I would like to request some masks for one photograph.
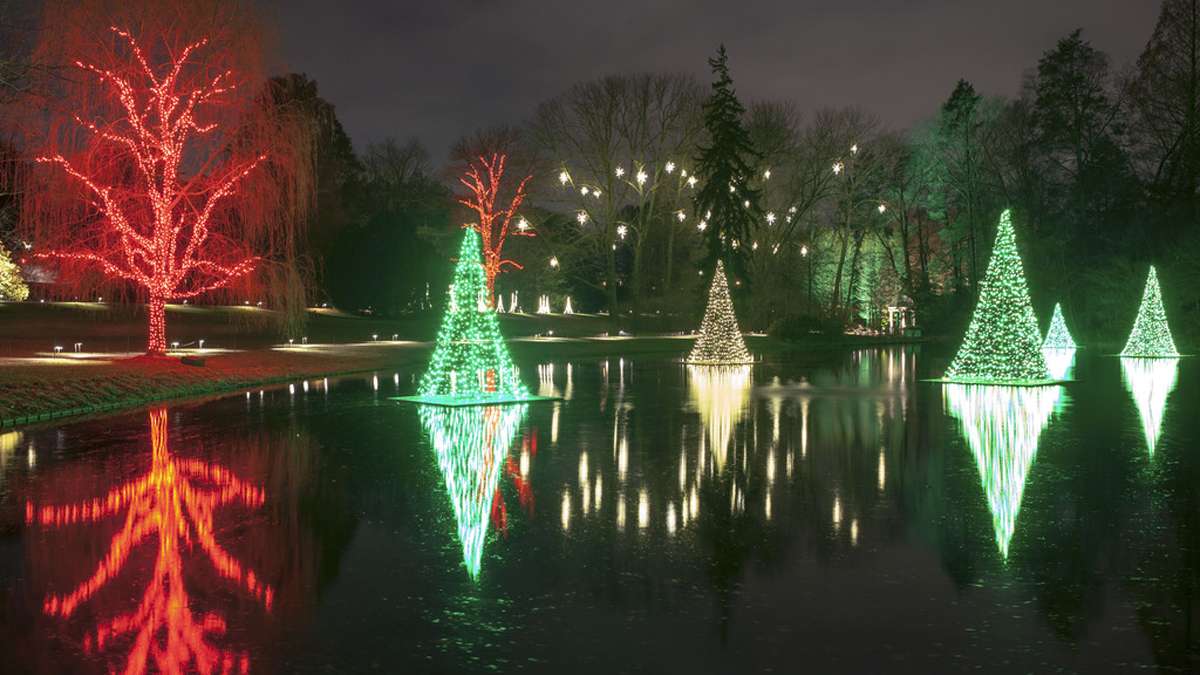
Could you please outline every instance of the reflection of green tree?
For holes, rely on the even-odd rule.
[[[1061,387],[1040,387],[1026,388],[971,385],[945,385],[946,409],[959,420],[962,431],[974,456],[992,517],[997,546],[1006,560],[1014,532],[1026,481],[1036,455],[1039,436],[1050,419],[1061,393]]]
[[[1167,399],[1176,385],[1178,365],[1178,359],[1170,358],[1140,358],[1122,357],[1121,361],[1123,380],[1135,402],[1142,425],[1147,448],[1150,455],[1154,454],[1166,408]]]
[[[472,579],[477,579],[480,573],[483,545],[486,538],[489,518],[503,463],[518,427],[527,410],[527,405],[504,406],[479,406],[459,407],[419,406],[420,417],[436,456],[454,512],[465,565]]]

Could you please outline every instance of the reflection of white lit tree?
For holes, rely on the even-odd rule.
[[[527,410],[527,405],[449,408],[436,406],[420,406],[420,417],[436,456],[454,512],[465,565],[472,579],[477,579],[480,573],[482,552],[487,533],[488,523],[505,458],[519,425]]]
[[[945,387],[945,405],[950,414],[959,420],[961,429],[973,454],[992,516],[996,542],[1002,556],[1007,559],[1027,478],[1037,452],[1039,436],[1050,420],[1061,394],[1061,387],[1032,388],[950,384]]]
[[[688,366],[689,389],[693,403],[698,410],[706,433],[709,450],[712,454],[715,468],[719,471],[723,468],[734,428],[744,415],[749,398],[751,379],[751,366],[728,367]]]
[[[1137,407],[1149,453],[1153,456],[1160,433],[1163,417],[1165,413],[1167,400],[1177,382],[1178,359],[1144,358],[1121,357],[1123,379]]]
[[[1163,304],[1155,268],[1151,266],[1149,272],[1141,304],[1130,335],[1121,355],[1127,357],[1170,358],[1179,356],[1168,323]]]

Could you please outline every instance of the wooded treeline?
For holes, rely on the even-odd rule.
[[[807,101],[747,101],[742,120],[758,156],[748,183],[758,193],[755,225],[737,245],[746,256],[745,278],[732,279],[745,327],[798,335],[859,325],[877,329],[884,305],[910,304],[927,330],[952,332],[963,324],[986,266],[999,212],[1011,206],[1036,308],[1044,323],[1060,300],[1071,328],[1083,342],[1119,342],[1133,319],[1149,262],[1157,264],[1174,331],[1188,345],[1200,332],[1200,0],[1165,0],[1155,29],[1136,64],[1114,64],[1079,31],[1064,36],[1031,65],[1017,98],[983,96],[968,80],[950,83],[935,115],[912,129],[890,129],[863,108],[809,110]],[[609,311],[624,326],[691,326],[703,298],[706,214],[696,212],[694,197],[705,187],[696,175],[699,150],[711,142],[703,123],[709,86],[687,74],[635,72],[580,83],[542,102],[518,125],[480,129],[463,136],[439,169],[419,140],[387,139],[356,150],[314,81],[297,73],[272,79],[265,100],[299,109],[310,120],[316,196],[302,248],[308,305],[330,302],[344,309],[390,315],[429,309],[443,301],[455,241],[471,214],[455,204],[455,177],[478,155],[508,154],[511,184],[532,173],[525,214],[538,236],[512,241],[505,253],[526,266],[497,280],[500,298],[519,290],[523,310],[534,310],[538,295],[550,294],[557,310],[568,295],[578,311]],[[19,87],[21,67],[2,65],[0,83]],[[736,84],[737,53],[729,64]]]

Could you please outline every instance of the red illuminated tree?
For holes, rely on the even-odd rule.
[[[57,165],[85,190],[93,214],[58,246],[34,255],[56,261],[63,267],[97,270],[110,280],[127,282],[141,289],[148,297],[148,353],[159,354],[166,352],[165,303],[196,297],[222,288],[249,275],[259,261],[242,238],[227,203],[236,197],[239,183],[267,158],[265,154],[251,152],[242,159],[228,147],[212,141],[221,123],[206,118],[236,86],[231,70],[208,74],[197,56],[207,44],[207,39],[198,40],[177,51],[164,49],[166,64],[156,68],[131,33],[112,27],[129,68],[101,67],[80,60],[75,63],[102,88],[115,114],[109,119],[74,118],[90,138],[84,151],[70,159],[59,153],[37,158],[39,162]]]
[[[523,270],[522,265],[513,260],[504,258],[502,252],[507,236],[535,236],[527,221],[519,219],[514,228],[512,221],[526,196],[526,187],[532,176],[527,174],[519,183],[507,207],[497,207],[505,169],[507,155],[493,154],[490,161],[481,156],[469,164],[466,172],[459,180],[471,193],[469,197],[460,199],[460,203],[474,211],[478,222],[463,225],[477,231],[481,237],[489,305],[494,306],[494,281],[506,265]]]

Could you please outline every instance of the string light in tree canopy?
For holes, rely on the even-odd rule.
[[[211,143],[218,125],[201,121],[200,114],[234,89],[230,70],[211,77],[197,72],[195,52],[208,44],[204,38],[171,55],[170,63],[160,70],[153,69],[138,42],[130,33],[113,26],[112,30],[128,47],[135,77],[82,62],[75,63],[105,86],[125,117],[107,121],[91,121],[77,115],[76,121],[93,136],[91,148],[75,161],[58,154],[36,158],[41,163],[56,165],[85,188],[99,214],[95,236],[75,236],[73,245],[33,254],[69,266],[97,269],[111,279],[130,282],[144,289],[149,298],[148,353],[166,353],[165,303],[195,297],[224,287],[251,272],[259,260],[228,234],[220,221],[221,205],[235,195],[238,183],[267,158],[261,153],[220,165],[218,157],[211,160],[216,168],[185,177],[184,157]],[[94,157],[120,157],[128,171],[94,168]]]
[[[1046,335],[1045,339],[1042,344],[1043,349],[1055,349],[1059,350],[1068,349],[1072,350],[1077,348],[1077,345],[1073,339],[1065,323],[1062,312],[1060,303],[1056,303],[1053,312],[1051,322]]]
[[[979,299],[962,344],[945,375],[944,380],[965,383],[1036,385],[1050,383],[1045,359],[1041,349],[1042,338],[1029,296],[1009,210],[1005,210],[1001,216],[990,262],[980,285]]]
[[[1180,356],[1175,345],[1168,323],[1154,266],[1150,266],[1148,278],[1145,287],[1141,304],[1130,335],[1120,355],[1130,357],[1157,358],[1171,358]]]
[[[716,264],[705,313],[701,324],[699,336],[686,361],[691,364],[700,365],[736,365],[753,363],[753,358],[747,349],[736,317],[722,261],[718,260]]]

